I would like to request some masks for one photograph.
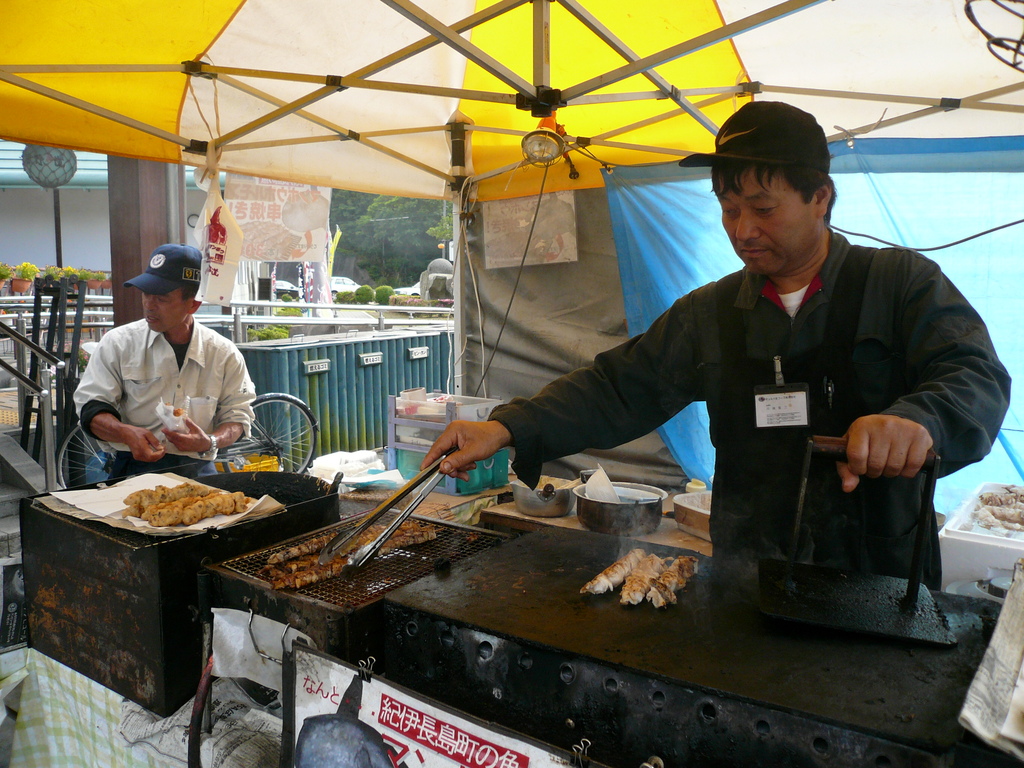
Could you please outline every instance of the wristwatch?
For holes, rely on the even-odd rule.
[[[199,458],[205,460],[211,460],[217,457],[218,445],[217,437],[213,434],[208,434],[211,443],[208,450],[199,454]]]

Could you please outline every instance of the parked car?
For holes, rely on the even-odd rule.
[[[408,287],[398,288],[395,289],[395,293],[401,295],[420,295],[420,283],[418,282],[413,285]]]
[[[299,294],[299,287],[287,280],[277,279],[275,282],[275,293],[278,295],[287,294],[297,298]]]
[[[354,291],[361,286],[360,284],[350,278],[342,276],[332,276],[330,279],[330,288],[332,293],[336,293],[346,291]]]

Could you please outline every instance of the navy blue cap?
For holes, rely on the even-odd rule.
[[[144,273],[124,283],[124,287],[135,287],[148,294],[162,295],[186,286],[199,288],[202,271],[202,254],[196,247],[178,244],[166,244],[158,247],[151,254],[148,267]]]
[[[683,167],[710,166],[716,159],[729,158],[773,165],[797,165],[812,168],[828,174],[830,169],[830,156],[824,131],[812,115],[783,102],[758,101],[747,103],[725,121],[715,139],[715,153],[693,153],[679,162]]]

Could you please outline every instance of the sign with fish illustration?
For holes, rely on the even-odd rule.
[[[577,764],[585,754],[585,746],[579,745],[571,754],[457,711],[318,651],[298,645],[286,664],[294,664],[293,708],[294,768],[450,768],[455,765],[470,768],[545,768]]]

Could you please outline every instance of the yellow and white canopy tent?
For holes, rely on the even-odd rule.
[[[1024,83],[1019,73],[990,57],[983,36],[964,16],[962,0],[683,0],[667,3],[595,0],[294,0],[284,3],[267,0],[97,0],[93,2],[6,0],[0,35],[0,138],[174,163],[201,164],[209,141],[221,152],[221,170],[369,192],[422,197],[447,196],[455,176],[476,175],[481,200],[535,193],[542,172],[523,167],[520,140],[552,108],[565,129],[578,179],[553,171],[547,181],[548,190],[601,186],[599,167],[664,161],[710,147],[716,127],[748,96],[786,100],[813,112],[829,132],[889,136],[977,136],[1021,133]],[[452,168],[451,123],[469,121],[470,165]]]
[[[157,3],[134,0],[5,0],[0,36],[0,138],[178,164],[202,165],[212,144],[222,171],[388,195],[494,201],[560,190],[600,193],[603,169],[671,162],[693,151],[709,151],[718,126],[748,98],[783,100],[812,112],[833,140],[867,137],[930,139],[1020,137],[1024,132],[1024,77],[1019,70],[1020,19],[992,0],[682,0],[675,2],[584,0],[169,0]],[[537,382],[605,347],[621,328],[622,305],[587,294],[579,275],[538,279],[538,302],[507,317],[518,279],[496,268],[488,286],[473,284],[477,317],[461,325],[469,337],[478,329],[479,359],[470,343],[464,364],[484,370],[486,317],[520,325],[518,347],[505,341],[494,367],[505,375],[499,396],[531,393]],[[565,132],[569,161],[544,170],[523,163],[521,140],[552,113]],[[587,266],[617,281],[611,232],[605,231]],[[562,323],[571,339],[559,348],[543,323]],[[991,35],[1010,38],[1003,48],[971,23],[965,5]]]

